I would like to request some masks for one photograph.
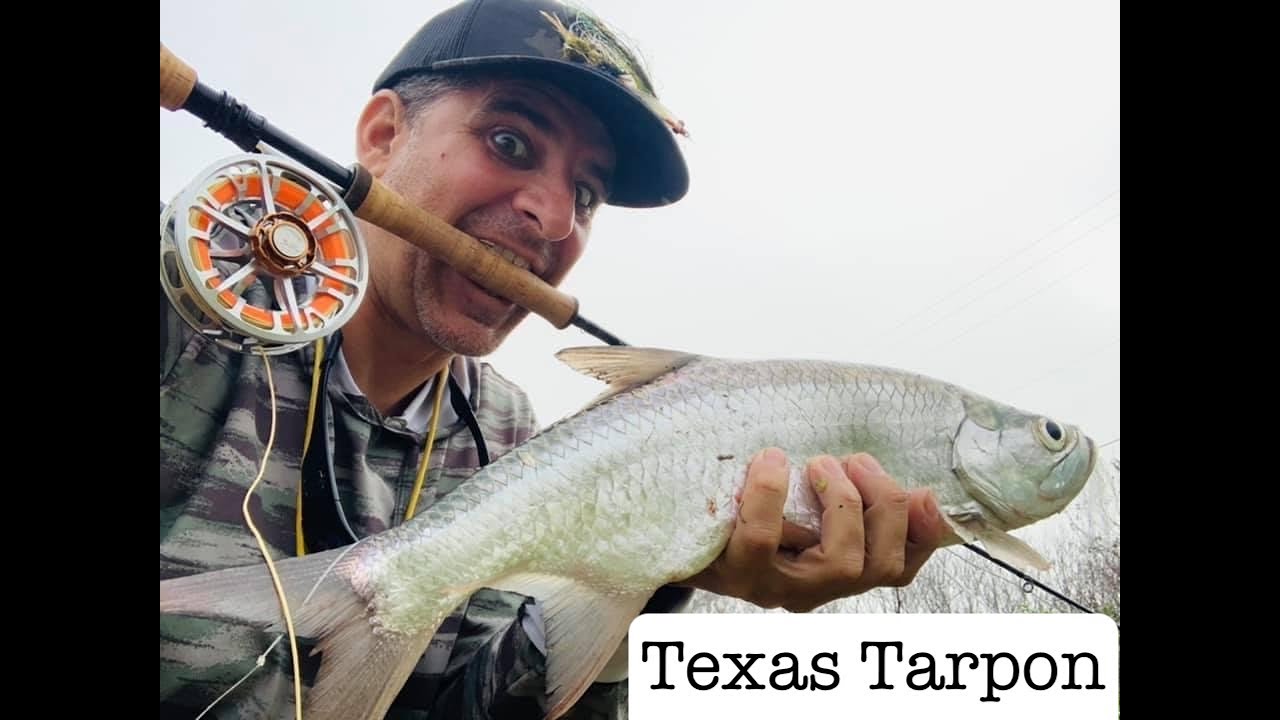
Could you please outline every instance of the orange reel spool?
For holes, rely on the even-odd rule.
[[[241,352],[264,352],[270,355],[288,353],[339,330],[355,312],[367,289],[368,265],[366,249],[354,215],[332,186],[303,166],[283,156],[251,153],[230,157],[209,167],[167,206],[161,217],[161,283],[168,297],[187,324],[225,347]]]

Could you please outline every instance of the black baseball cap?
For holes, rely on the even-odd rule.
[[[686,195],[689,180],[687,167],[675,135],[685,134],[683,124],[659,103],[649,81],[632,54],[599,19],[552,0],[466,0],[434,16],[411,37],[375,82],[374,91],[386,88],[408,73],[466,68],[514,68],[551,81],[594,110],[611,134],[617,151],[617,165],[608,204],[628,207],[652,207],[670,204]]]

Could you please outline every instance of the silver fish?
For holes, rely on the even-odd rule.
[[[577,701],[619,646],[631,622],[658,587],[694,576],[722,552],[734,526],[739,493],[752,455],[769,445],[783,449],[793,466],[786,517],[819,534],[821,503],[801,474],[807,457],[870,452],[902,487],[931,487],[951,528],[947,544],[979,540],[994,555],[1023,567],[1048,568],[1040,554],[1007,532],[1062,511],[1082,489],[1096,462],[1096,444],[1075,427],[1000,403],[938,380],[890,368],[803,360],[734,361],[660,349],[591,347],[566,349],[556,355],[574,369],[609,383],[607,389],[579,412],[554,424],[479,471],[451,493],[404,524],[345,548],[277,562],[298,635],[317,639],[325,660],[303,706],[311,718],[381,718],[442,621],[463,599],[485,586],[538,597],[546,621],[549,718],[559,717]],[[264,565],[161,581],[161,612],[228,618],[278,630],[284,627],[274,586]]]

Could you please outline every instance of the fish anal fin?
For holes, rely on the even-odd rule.
[[[546,638],[546,689],[549,696],[547,720],[553,720],[567,713],[597,678],[626,638],[632,620],[639,614],[652,593],[624,594],[605,594],[576,580],[544,575],[523,574],[509,577],[490,586],[495,588],[533,597],[542,609]]]

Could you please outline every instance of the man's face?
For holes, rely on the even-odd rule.
[[[497,249],[505,258],[557,286],[584,251],[593,214],[604,198],[616,158],[605,127],[583,106],[556,88],[531,82],[495,81],[480,87],[451,93],[435,101],[392,141],[381,180],[414,204]],[[457,354],[480,355],[491,353],[529,311],[484,290],[462,274],[402,240],[380,234],[370,245],[372,288],[378,302],[405,329]]]

